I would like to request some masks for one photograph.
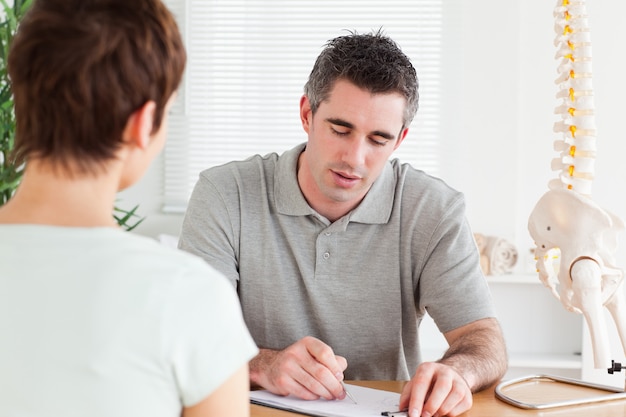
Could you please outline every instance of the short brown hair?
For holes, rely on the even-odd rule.
[[[347,80],[360,88],[365,89],[374,94],[396,92],[401,94],[407,100],[403,117],[403,127],[408,127],[417,112],[419,99],[417,73],[410,60],[393,40],[384,34],[381,30],[365,34],[354,32],[330,40],[317,58],[304,89],[305,94],[308,98],[314,114],[322,101],[326,100],[336,81],[340,79]]]
[[[81,172],[93,172],[94,164],[98,165],[113,158],[122,144],[122,133],[131,114],[150,100],[157,102],[153,131],[160,127],[165,105],[180,83],[186,60],[186,52],[174,17],[160,0],[36,0],[20,24],[11,47],[8,59],[8,69],[14,96],[17,127],[14,155],[18,163],[34,158],[47,159],[68,168],[70,164],[77,166]]]

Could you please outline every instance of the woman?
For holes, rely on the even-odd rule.
[[[171,14],[159,0],[36,0],[23,20],[12,45],[8,65],[14,95],[17,125],[14,157],[26,163],[23,180],[14,197],[0,210],[0,415],[127,416],[249,416],[247,363],[258,351],[244,325],[234,288],[218,273],[198,258],[121,230],[111,215],[117,192],[137,182],[164,145],[168,112],[183,74],[186,57],[180,34]]]

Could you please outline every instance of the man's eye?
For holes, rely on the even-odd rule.
[[[385,146],[388,142],[387,140],[383,141],[374,139],[370,139],[373,144],[377,146]]]
[[[349,134],[349,131],[339,131],[333,128],[331,128],[332,131],[335,135],[340,136],[345,136]]]

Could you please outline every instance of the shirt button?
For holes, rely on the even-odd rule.
[[[330,257],[330,253],[326,252],[323,254],[323,258],[325,259],[329,259]]]

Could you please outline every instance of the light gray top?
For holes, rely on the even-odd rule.
[[[235,292],[226,279],[203,261],[184,252],[165,247],[154,240],[111,228],[91,228],[32,225],[0,225],[0,416],[129,417],[180,417],[183,406],[193,406],[214,392],[258,352],[245,326]]]
[[[180,247],[200,256],[228,277],[237,288],[246,322],[257,345],[262,348],[282,349],[307,335],[320,338],[348,360],[347,379],[409,379],[420,361],[418,327],[425,311],[431,315],[441,331],[446,332],[482,318],[495,316],[489,291],[479,266],[479,255],[465,216],[464,197],[441,181],[396,160],[390,161],[358,207],[332,224],[308,205],[299,188],[296,175],[297,159],[306,145],[302,144],[280,155],[254,156],[245,161],[230,163],[203,171],[193,192],[184,221]]]

